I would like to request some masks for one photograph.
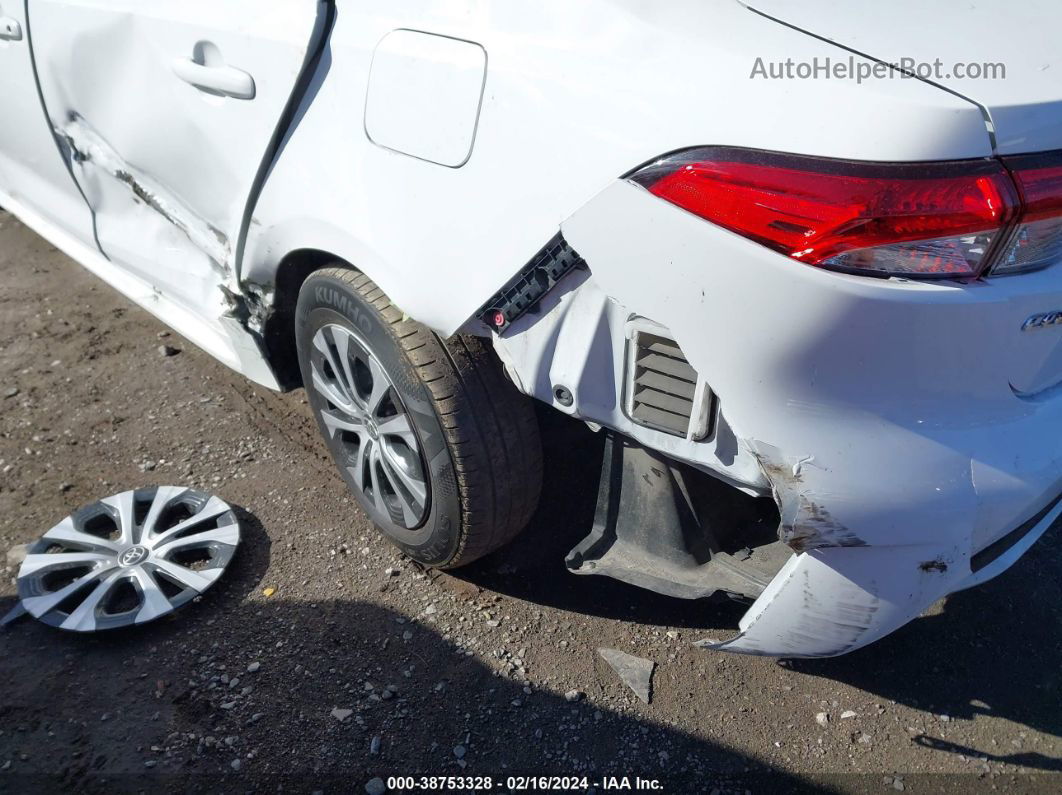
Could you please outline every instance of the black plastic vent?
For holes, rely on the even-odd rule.
[[[629,364],[629,414],[631,419],[643,425],[684,437],[687,435],[693,414],[697,380],[697,374],[675,341],[659,335],[638,330],[632,337]]]
[[[502,332],[518,318],[529,311],[533,311],[542,297],[552,289],[566,274],[579,267],[585,267],[585,261],[567,243],[559,232],[555,237],[540,250],[524,268],[484,305],[477,316],[495,331]]]

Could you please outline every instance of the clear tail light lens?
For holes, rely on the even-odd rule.
[[[647,166],[630,177],[656,195],[707,220],[801,262],[841,271],[868,275],[925,278],[971,278],[980,275],[1021,205],[1009,173],[995,160],[892,164],[845,161],[725,147],[708,147],[680,153]]]
[[[992,270],[992,275],[1002,275],[1040,269],[1062,261],[1062,152],[1004,158],[1003,162],[1010,168],[1022,200],[1023,212],[1014,232]]]

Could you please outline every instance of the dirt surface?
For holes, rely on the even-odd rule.
[[[545,499],[532,525],[512,546],[454,575],[420,571],[374,533],[334,472],[300,391],[279,396],[257,387],[197,350],[0,210],[0,548],[32,541],[76,506],[144,484],[182,484],[216,493],[244,510],[244,541],[229,571],[215,589],[171,618],[136,629],[80,637],[22,618],[0,634],[0,791],[129,789],[360,792],[373,777],[432,775],[493,776],[497,792],[513,774],[585,775],[603,793],[608,775],[656,779],[663,792],[788,791],[815,786],[841,791],[956,791],[989,786],[1017,791],[1058,791],[1062,780],[1062,538],[1048,536],[1008,573],[982,588],[954,595],[899,632],[862,651],[833,660],[781,662],[701,651],[690,641],[732,634],[743,609],[739,604],[672,601],[604,579],[566,574],[562,555],[587,532],[593,511],[599,437],[563,418],[543,415],[547,460]],[[641,703],[596,652],[599,647],[619,649],[656,662],[651,704]],[[0,588],[0,612],[15,605],[14,568],[9,565]],[[162,343],[181,350],[164,357]]]

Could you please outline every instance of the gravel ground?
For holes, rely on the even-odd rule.
[[[604,579],[567,575],[561,557],[585,532],[592,517],[599,437],[561,417],[543,415],[548,471],[543,503],[530,528],[512,546],[454,574],[421,571],[375,534],[335,474],[300,391],[279,396],[257,387],[194,348],[0,210],[0,549],[31,541],[79,504],[139,485],[182,484],[216,493],[243,510],[244,540],[230,570],[213,590],[175,616],[138,629],[76,637],[24,617],[0,634],[0,790],[258,790],[360,792],[375,777],[418,774],[493,776],[501,792],[507,775],[537,773],[655,778],[664,792],[789,791],[817,787],[841,791],[958,791],[984,786],[1017,791],[1058,791],[1062,784],[1062,538],[1049,535],[1007,574],[979,589],[952,596],[893,636],[841,659],[785,662],[704,652],[690,641],[732,633],[743,609],[738,604],[670,600]],[[640,702],[596,652],[612,647],[656,662],[651,704]],[[15,605],[14,567],[8,565],[0,590],[0,612]]]

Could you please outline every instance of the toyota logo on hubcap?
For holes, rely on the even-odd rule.
[[[138,564],[144,560],[149,554],[147,548],[140,546],[134,546],[122,552],[117,559],[120,566],[127,567]]]

